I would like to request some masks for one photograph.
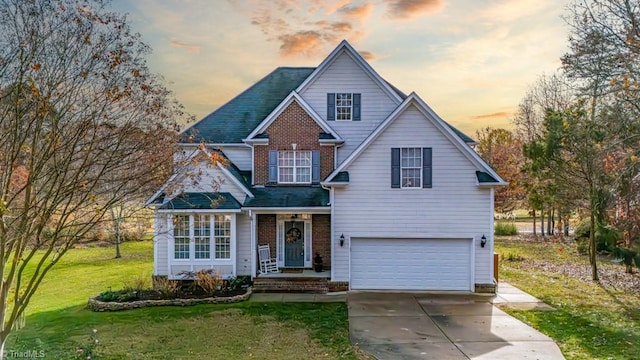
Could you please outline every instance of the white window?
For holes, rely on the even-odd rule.
[[[190,238],[189,234],[190,230],[190,217],[187,215],[178,215],[174,217],[174,259],[189,259],[190,255]]]
[[[231,232],[232,222],[231,215],[213,215],[196,214],[192,215],[177,215],[173,217],[174,259],[194,260],[207,260],[211,259],[212,248],[214,251],[214,258],[218,260],[222,259],[226,260],[231,259]]]
[[[420,188],[422,185],[422,148],[401,148],[401,188]]]
[[[336,93],[335,108],[336,120],[348,121],[352,120],[353,108],[353,94],[349,93]]]
[[[312,151],[278,151],[278,183],[311,183],[312,167]]]
[[[229,215],[215,215],[214,219],[215,233],[214,239],[215,243],[215,259],[231,259],[231,219]]]
[[[194,215],[194,235],[195,255],[195,259],[210,259],[210,220],[208,215]]]

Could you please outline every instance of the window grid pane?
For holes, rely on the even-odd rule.
[[[401,148],[401,183],[403,188],[412,188],[421,187],[422,167],[422,148]]]
[[[215,250],[215,259],[230,259],[231,257],[230,245],[231,241],[231,227],[230,216],[226,215],[215,215],[214,228]]]
[[[210,217],[206,215],[196,215],[194,218],[194,233],[195,255],[196,259],[210,259]]]
[[[312,154],[311,151],[279,151],[278,183],[311,183]]]
[[[189,259],[190,254],[189,229],[189,215],[179,215],[174,217],[174,259]]]
[[[352,93],[336,93],[336,120],[347,120],[347,121],[352,119]]]

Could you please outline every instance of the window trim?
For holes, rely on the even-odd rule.
[[[313,151],[309,150],[281,150],[276,153],[278,154],[277,161],[277,184],[311,184],[313,179]],[[284,166],[280,164],[281,159],[281,155],[288,154],[286,153],[290,153],[294,156],[292,156],[293,166]],[[282,176],[281,171],[282,168],[292,169],[292,174],[291,174],[293,181],[282,181],[281,176]],[[309,165],[307,166],[297,165],[298,158],[297,154],[307,153],[308,157]],[[303,168],[308,169],[308,181],[297,181],[298,175],[298,170]]]
[[[209,262],[224,263],[233,262],[234,252],[234,214],[226,213],[222,214],[210,213],[175,213],[170,217],[171,221],[171,228],[170,232],[171,236],[171,248],[167,249],[171,257],[171,261],[179,263],[190,262]],[[208,235],[209,255],[207,258],[196,258],[195,217],[206,217],[206,222],[209,227]],[[176,217],[188,217],[189,226],[187,240],[188,238],[188,258],[176,258],[176,237],[175,233],[176,225]],[[229,258],[216,257],[216,246],[217,244],[215,232],[215,216],[225,217],[228,225],[228,235],[223,236],[228,238],[228,248]]]

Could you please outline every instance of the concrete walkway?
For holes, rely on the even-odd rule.
[[[508,284],[502,283],[496,296],[471,294],[440,294],[417,292],[394,293],[390,292],[348,292],[350,333],[351,341],[379,359],[554,359],[564,359],[557,345],[548,337],[497,308],[494,304],[513,307],[536,309],[552,309],[535,298]]]

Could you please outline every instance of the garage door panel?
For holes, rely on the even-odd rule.
[[[351,288],[356,289],[423,290],[470,290],[471,268],[470,240],[460,239],[394,239],[352,238],[351,245]]]

